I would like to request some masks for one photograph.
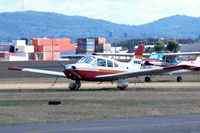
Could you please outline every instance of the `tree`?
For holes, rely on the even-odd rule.
[[[168,42],[167,49],[168,50],[172,52],[178,52],[178,51],[180,47],[180,45],[178,44],[179,43],[173,40],[169,40]]]
[[[159,40],[159,42],[158,40],[154,46],[155,51],[160,51],[158,52],[163,51],[164,51],[165,47],[164,42]]]
[[[147,47],[145,51],[145,53],[152,53],[153,51],[154,50],[150,47]]]

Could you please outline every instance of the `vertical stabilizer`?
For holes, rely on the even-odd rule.
[[[132,64],[135,69],[140,69],[141,68],[141,64],[144,50],[145,45],[144,44],[140,44],[142,45],[139,45],[135,52],[134,56],[133,57],[129,63],[131,66]]]
[[[196,65],[200,66],[200,56],[198,56],[194,59],[195,65]]]

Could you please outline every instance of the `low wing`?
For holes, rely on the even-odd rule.
[[[179,53],[163,53],[165,57],[166,56],[180,56],[195,55],[200,55],[200,52],[183,52]],[[135,54],[131,53],[93,53],[93,55],[97,55],[108,56],[132,56]],[[145,53],[144,52],[143,57],[148,57],[152,54],[146,53]]]
[[[64,73],[63,72],[59,72],[46,70],[35,69],[27,68],[22,68],[12,67],[7,68],[10,70],[14,70],[28,72],[36,73],[41,74],[54,76],[61,77],[66,77]]]
[[[131,56],[131,57],[135,54],[133,53],[93,53],[93,55],[97,55],[108,56]],[[146,57],[150,56],[152,54],[147,53],[143,53],[143,56]]]
[[[180,56],[193,55],[200,55],[200,52],[182,52],[180,53],[164,53],[165,56]]]
[[[96,79],[99,80],[109,80],[107,81],[112,80],[117,80],[121,78],[125,79],[126,78],[135,77],[147,75],[159,75],[161,74],[170,72],[183,69],[188,69],[192,66],[184,65],[175,65],[177,66],[163,67],[152,69],[142,69],[137,71],[131,72],[127,72],[115,74],[111,74],[99,76],[96,76]]]

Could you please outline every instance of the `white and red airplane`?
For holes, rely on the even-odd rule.
[[[166,67],[174,65],[183,65],[194,66],[189,69],[185,70],[179,70],[166,73],[160,75],[169,75],[173,77],[176,77],[173,75],[178,75],[176,79],[178,83],[179,82],[182,82],[182,76],[179,75],[181,74],[195,71],[199,71],[198,69],[200,66],[200,52],[186,52],[182,53],[169,53],[153,54],[148,58],[150,59],[145,60],[142,66],[142,68],[151,68]],[[198,56],[193,60],[186,60],[178,61],[177,58],[179,56]],[[153,76],[149,75],[145,77],[145,82],[151,82]]]
[[[81,86],[81,81],[110,81],[112,82],[117,80],[117,87],[122,90],[124,90],[128,87],[128,83],[124,80],[128,78],[135,77],[149,75],[157,75],[174,71],[184,69],[196,69],[192,67],[194,66],[182,65],[177,65],[168,67],[164,67],[149,69],[141,69],[141,65],[142,57],[144,49],[144,45],[140,45],[136,51],[133,57],[130,62],[127,63],[121,62],[111,59],[99,56],[86,56],[79,60],[77,63],[73,64],[66,65],[61,62],[57,60],[55,61],[58,62],[64,68],[63,72],[59,72],[53,71],[43,70],[27,68],[9,67],[8,69],[11,70],[15,70],[27,72],[37,73],[42,74],[51,75],[59,77],[66,77],[75,81],[74,83],[70,83],[69,85],[69,89],[75,91],[79,90]]]

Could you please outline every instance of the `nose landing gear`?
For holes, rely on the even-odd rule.
[[[70,83],[69,85],[69,89],[72,91],[78,91],[81,86],[81,82],[78,80],[77,79],[74,83]]]

